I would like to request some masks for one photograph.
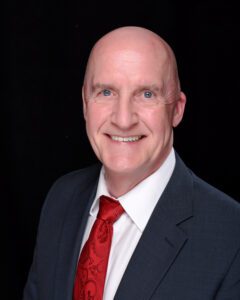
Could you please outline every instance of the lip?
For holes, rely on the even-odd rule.
[[[144,138],[145,137],[144,135],[136,134],[125,136],[127,135],[122,136],[124,135],[110,134],[106,134],[110,140],[114,141],[112,142],[129,143],[134,143],[138,142]]]

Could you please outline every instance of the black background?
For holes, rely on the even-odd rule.
[[[4,261],[7,265],[7,277],[10,284],[7,299],[21,299],[21,294],[31,262],[40,210],[47,192],[54,180],[63,174],[92,163],[96,160],[87,141],[81,107],[81,86],[87,57],[94,42],[108,31],[120,26],[131,25],[144,26],[156,32],[168,41],[176,54],[182,86],[182,90],[186,93],[188,100],[184,121],[175,131],[175,147],[188,166],[198,175],[240,202],[239,180],[239,129],[239,89],[240,85],[239,66],[239,11],[235,3],[228,1],[193,1],[189,3],[185,1],[114,1],[110,2],[98,1],[32,1],[12,1],[5,2],[4,21],[4,82],[2,107],[4,126],[2,138],[3,164],[1,179],[3,190],[2,204],[9,204],[2,211],[2,219],[7,220],[7,250],[9,258]]]

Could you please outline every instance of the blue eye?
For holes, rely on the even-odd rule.
[[[145,91],[144,93],[144,97],[147,98],[151,98],[153,95],[154,94],[150,91]]]
[[[110,96],[111,95],[111,91],[107,89],[104,89],[102,92],[103,95],[106,96]]]

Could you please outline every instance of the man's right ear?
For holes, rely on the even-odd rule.
[[[82,94],[83,108],[83,113],[85,121],[86,119],[86,108],[87,110],[86,105],[85,93],[84,89],[85,89],[83,84],[82,90]]]

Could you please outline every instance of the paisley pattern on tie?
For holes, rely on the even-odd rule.
[[[119,202],[105,196],[100,196],[100,206],[97,218],[92,228],[88,239],[82,250],[78,264],[73,293],[73,300],[102,300],[109,256],[113,232],[113,223],[120,217],[124,210]]]

